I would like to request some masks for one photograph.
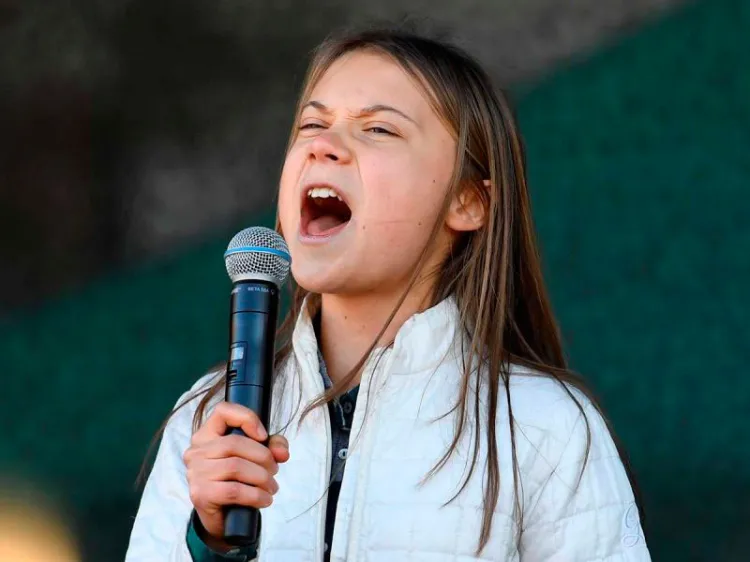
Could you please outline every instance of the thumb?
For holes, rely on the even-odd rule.
[[[289,444],[286,438],[280,435],[271,436],[267,445],[274,458],[277,462],[286,462],[289,458]]]

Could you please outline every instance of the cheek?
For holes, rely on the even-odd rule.
[[[438,216],[443,203],[449,178],[444,177],[443,170],[438,170],[422,162],[391,160],[388,166],[373,166],[362,170],[367,188],[367,211],[365,219],[367,227],[377,228],[384,236],[391,238],[402,236],[406,230],[415,233],[424,230],[429,232]]]
[[[282,224],[282,229],[286,229],[295,226],[289,223],[299,219],[299,204],[297,200],[298,194],[298,183],[300,164],[298,155],[294,152],[290,152],[285,161],[282,171],[280,179],[278,198],[278,207],[279,217]]]

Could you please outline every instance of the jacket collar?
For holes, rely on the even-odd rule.
[[[413,315],[402,325],[397,334],[392,348],[391,373],[401,375],[414,374],[437,367],[446,357],[459,357],[456,346],[457,340],[456,335],[459,317],[458,307],[453,297],[449,297],[425,311]],[[309,366],[312,373],[319,373],[318,346],[312,319],[317,311],[317,304],[309,295],[304,302],[293,333],[292,343],[294,352],[298,361]],[[380,353],[377,348],[372,354]]]

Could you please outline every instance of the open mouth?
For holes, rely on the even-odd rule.
[[[301,222],[301,233],[306,236],[319,237],[329,236],[344,228],[350,220],[352,215],[349,207],[333,189],[328,187],[314,187],[309,189],[302,203]]]

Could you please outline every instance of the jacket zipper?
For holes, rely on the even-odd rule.
[[[362,438],[361,443],[359,469],[354,496],[348,529],[360,528],[363,512],[364,502],[362,498],[369,479],[369,458],[374,429],[374,419],[367,420],[369,426],[362,431],[363,418],[360,418],[359,432]],[[369,390],[378,391],[377,385],[374,388],[370,379],[376,375],[377,361],[371,365],[366,365],[360,384],[367,383],[365,400],[369,402],[371,398]],[[353,537],[350,531],[351,540],[347,542],[347,559],[350,559],[350,553],[354,552],[353,559],[357,559],[359,547],[359,533],[355,533]],[[392,366],[394,358],[394,349],[389,349],[383,368],[378,371],[380,377],[386,377]],[[374,418],[378,409],[373,405],[369,415]],[[378,384],[382,384],[383,380],[378,380]],[[354,431],[354,423],[351,430]]]
[[[326,410],[323,416],[326,429],[326,468],[323,475],[322,484],[325,495],[324,500],[320,505],[324,507],[319,507],[318,526],[319,524],[319,541],[318,546],[320,550],[317,560],[323,560],[325,551],[325,533],[326,523],[325,519],[327,511],[326,507],[328,500],[328,488],[330,480],[332,448],[332,430],[329,417]],[[333,545],[328,545],[329,551]]]
[[[325,409],[319,409],[317,413],[322,415],[326,431],[325,471],[322,475],[321,482],[321,492],[325,495],[317,506],[318,514],[318,530],[319,540],[316,549],[316,560],[323,561],[325,550],[325,526],[326,507],[328,499],[328,485],[330,480],[332,447],[332,430],[329,417]],[[324,391],[320,373],[320,368],[317,373],[312,373],[312,377],[318,394]],[[311,363],[312,357],[308,357],[309,362],[306,363],[306,369]],[[308,371],[308,376],[311,375]]]

